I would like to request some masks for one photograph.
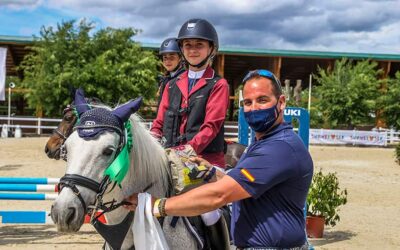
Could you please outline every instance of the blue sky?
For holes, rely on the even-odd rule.
[[[0,21],[2,25],[0,27],[0,35],[17,36],[26,36],[39,35],[39,32],[42,26],[51,26],[56,27],[59,22],[70,20],[78,20],[82,18],[86,18],[96,22],[98,28],[106,27],[107,25],[103,24],[101,20],[95,16],[87,15],[66,9],[60,9],[50,8],[45,5],[38,6],[33,8],[29,5],[25,6],[21,4],[21,6],[17,8],[13,7],[9,7],[2,4],[3,0],[0,0]]]
[[[131,27],[143,30],[135,39],[142,42],[160,43],[165,37],[176,36],[181,25],[188,19],[198,17],[207,19],[214,24],[218,32],[222,46],[271,49],[276,49],[376,53],[400,54],[400,0],[365,0],[353,1],[341,0],[329,1],[307,0],[254,0],[250,1],[236,0],[137,0],[131,1],[113,0],[0,0],[0,35],[10,35],[25,36],[38,35],[41,26],[55,26],[62,21],[74,19],[79,20],[83,18],[94,21],[97,29],[109,26],[115,28]]]

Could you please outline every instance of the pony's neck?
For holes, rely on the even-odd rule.
[[[130,117],[132,132],[133,146],[130,155],[131,165],[126,177],[122,184],[123,186],[123,193],[126,195],[136,192],[143,192],[145,188],[148,188],[147,192],[157,197],[165,197],[169,188],[170,172],[168,165],[168,160],[164,149],[152,135],[143,122],[140,117],[135,114]]]

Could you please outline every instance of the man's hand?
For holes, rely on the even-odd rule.
[[[191,161],[195,163],[200,166],[201,165],[202,165],[208,168],[209,169],[213,167],[208,161],[200,157],[191,157],[190,160]]]
[[[134,193],[123,200],[132,203],[129,205],[123,205],[123,207],[131,211],[135,211],[138,205],[138,193]],[[153,210],[154,206],[154,202],[158,199],[152,196],[151,199],[151,205],[152,205],[151,209],[153,209],[150,211],[155,211]]]
[[[206,182],[213,182],[218,180],[222,178],[225,174],[225,172],[219,168],[216,170],[212,171],[213,168],[216,168],[212,165],[206,160],[200,157],[191,157],[190,160],[191,161],[199,165],[199,166],[202,165],[209,169],[208,170],[208,171],[203,178],[209,180]],[[213,176],[208,177],[211,173]]]
[[[128,205],[123,205],[123,207],[129,210],[134,211],[135,211],[138,204],[138,193],[133,193],[133,194],[124,199],[124,201],[130,202],[132,204]]]

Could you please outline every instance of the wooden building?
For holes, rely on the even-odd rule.
[[[307,88],[309,84],[309,75],[317,73],[318,67],[324,68],[333,67],[335,60],[343,58],[348,58],[356,61],[367,59],[377,61],[384,72],[384,77],[394,77],[395,73],[400,70],[400,54],[394,54],[353,53],[333,52],[304,51],[300,50],[277,50],[263,49],[241,48],[227,47],[221,46],[215,60],[214,67],[219,74],[227,79],[230,86],[230,95],[233,96],[237,87],[241,84],[242,79],[248,70],[264,68],[271,71],[281,79],[282,83],[286,80],[290,80],[290,86],[294,87],[297,80],[301,80],[303,89]],[[14,75],[19,77],[23,77],[21,72],[18,72],[15,67],[19,65],[25,55],[30,52],[29,45],[32,45],[33,37],[0,36],[0,47],[8,47],[7,62],[7,76]],[[150,50],[158,51],[159,44],[142,43],[143,47]],[[233,110],[233,101],[232,101],[230,110]]]

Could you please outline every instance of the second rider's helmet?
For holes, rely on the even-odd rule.
[[[181,52],[177,41],[176,38],[166,38],[161,44],[159,52],[160,55],[167,53],[176,53],[180,54]]]

